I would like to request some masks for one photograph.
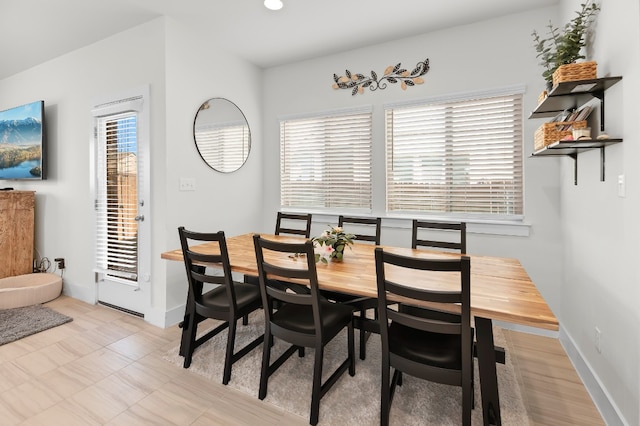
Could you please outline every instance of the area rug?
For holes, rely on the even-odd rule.
[[[0,346],[40,332],[63,324],[72,321],[72,318],[62,314],[42,305],[34,305],[25,307],[6,309],[0,310]]]
[[[372,334],[367,343],[367,359],[363,361],[358,358],[356,362],[356,375],[352,377],[345,373],[328,393],[321,400],[319,425],[378,425],[380,401],[380,336]],[[458,387],[436,384],[404,375],[403,385],[397,388],[390,415],[392,425],[461,425],[461,391]],[[295,354],[269,378],[267,397],[265,401],[309,420],[314,351],[307,348],[305,357],[301,358]],[[497,365],[502,420],[505,425],[529,425],[528,418],[508,352],[506,365]],[[189,371],[221,383],[227,332],[225,331],[196,349]],[[229,386],[257,398],[261,363],[262,345],[234,364]],[[323,376],[325,380],[346,356],[346,331],[327,345],[325,351]],[[248,326],[242,326],[239,322],[236,340],[236,350],[264,331],[264,322],[262,311],[252,313]],[[482,414],[478,373],[476,359],[475,374],[475,408],[472,414],[472,425],[482,425]],[[168,351],[162,358],[181,368],[184,358],[178,355],[179,348],[175,347]],[[289,346],[277,338],[272,353],[272,361]],[[497,345],[506,346],[501,329],[495,328],[494,337]],[[208,320],[200,325],[204,332],[214,327],[218,322]],[[358,352],[358,332],[356,332],[356,357]]]

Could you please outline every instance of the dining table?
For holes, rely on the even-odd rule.
[[[501,425],[496,362],[504,362],[504,349],[494,346],[493,320],[548,330],[558,331],[558,321],[518,259],[466,253],[471,265],[471,311],[476,332],[476,353],[478,364],[484,425]],[[462,254],[432,250],[354,243],[346,249],[342,260],[316,263],[319,289],[363,297],[377,298],[377,282],[374,255],[375,246],[399,255],[436,259],[458,257]],[[226,242],[232,271],[249,276],[258,276],[258,271],[252,232],[227,238]],[[282,235],[260,234],[263,238],[284,242],[304,242],[304,237]],[[163,260],[183,261],[181,248],[160,254]],[[217,244],[205,243],[192,248],[197,251],[214,254],[218,252]],[[461,281],[438,278],[437,282],[442,289],[459,287]],[[282,256],[278,261],[291,265],[298,261],[303,268],[304,262],[294,256]],[[360,321],[359,325],[375,332],[376,327],[369,326]]]

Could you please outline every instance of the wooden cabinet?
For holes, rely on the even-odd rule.
[[[33,272],[34,224],[35,191],[10,191],[0,191],[0,278],[25,274]]]

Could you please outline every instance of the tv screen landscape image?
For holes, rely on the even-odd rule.
[[[9,109],[0,112],[0,179],[13,180],[29,179],[34,180],[45,179],[45,153],[46,145],[44,127],[44,101],[41,100]]]

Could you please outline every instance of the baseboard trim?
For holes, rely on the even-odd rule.
[[[608,426],[624,426],[628,424],[614,403],[589,364],[583,356],[571,337],[561,328],[560,333],[559,340],[564,349],[591,397],[596,407],[599,411]]]
[[[184,318],[186,305],[183,304],[169,310],[165,314],[165,323],[167,327],[172,326],[181,322]]]
[[[63,277],[63,289],[62,293],[67,296],[80,300],[89,304],[95,305],[97,302],[97,295],[95,287],[78,286],[68,283]]]
[[[163,328],[167,328],[172,326],[178,323],[183,320],[184,316],[185,309],[185,305],[181,305],[166,311],[159,309],[150,308],[145,315],[145,320],[150,323],[156,326]]]
[[[529,326],[500,321],[494,320],[492,325],[498,326],[504,329],[547,337],[555,338],[558,339],[559,335],[559,331],[543,329]]]

